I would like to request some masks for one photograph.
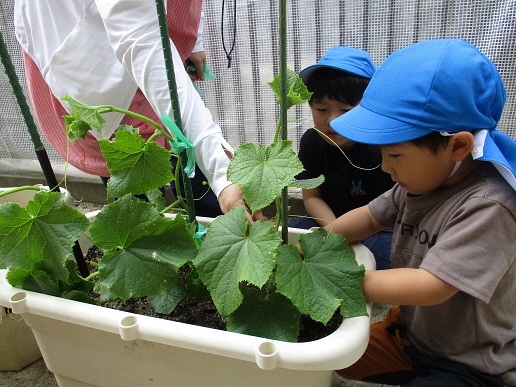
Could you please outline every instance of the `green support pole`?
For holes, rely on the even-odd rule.
[[[174,121],[178,128],[182,130],[182,125],[174,69],[166,16],[165,8],[163,0],[156,0],[156,4],[164,56],[169,90],[172,107]],[[188,216],[191,223],[196,222],[196,217],[191,182],[189,178],[184,172],[184,168],[187,164],[187,155],[184,151],[179,154],[179,160],[184,189],[186,197],[185,199],[188,209]]]
[[[280,126],[281,139],[286,140],[288,135],[287,124],[287,38],[287,23],[286,0],[279,0],[279,48],[280,70]],[[281,212],[282,238],[284,243],[288,243],[288,188],[286,187],[282,190],[281,197]]]

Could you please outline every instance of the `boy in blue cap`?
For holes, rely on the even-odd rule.
[[[380,145],[382,156],[382,167],[397,183],[392,189],[365,206],[347,213],[325,227],[345,236],[349,242],[359,241],[385,227],[393,227],[392,270],[367,271],[362,284],[367,301],[401,305],[390,310],[385,320],[372,325],[369,344],[362,358],[349,368],[336,371],[345,377],[382,383],[410,386],[493,386],[516,385],[516,178],[516,141],[496,129],[505,101],[505,89],[494,64],[471,44],[459,39],[437,39],[414,44],[391,54],[375,73],[359,106],[330,123],[336,132],[354,141]]]
[[[367,145],[354,142],[336,133],[330,126],[330,121],[349,111],[358,105],[367,86],[376,69],[368,53],[360,49],[341,46],[334,46],[328,50],[317,63],[302,70],[299,75],[309,91],[313,93],[309,101],[315,129],[308,129],[303,135],[300,142],[299,157],[305,169],[297,179],[308,179],[324,175],[325,179],[324,183],[315,189],[302,189],[304,205],[309,217],[301,217],[289,223],[289,227],[306,228],[324,226],[346,212],[364,205],[392,187],[393,182],[389,175],[380,169],[381,155],[378,150]],[[392,233],[388,230],[374,235],[362,242],[374,253],[377,263],[377,269],[390,268],[390,250]]]

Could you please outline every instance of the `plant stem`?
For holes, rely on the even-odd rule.
[[[180,198],[170,205],[164,208],[164,209],[159,213],[164,214],[173,209],[173,210],[177,212],[181,212],[185,213],[187,212],[185,209],[181,208],[176,208],[176,206],[183,204],[184,204],[184,200],[181,198]]]
[[[165,132],[164,131],[161,126],[161,125],[145,116],[142,115],[131,111],[111,106],[106,105],[106,107],[111,109],[109,111],[117,112],[134,117],[151,124],[152,125],[161,132]]]
[[[98,110],[99,114],[107,113],[112,112],[116,112],[121,113],[125,115],[137,118],[140,120],[148,123],[155,127],[156,129],[146,142],[152,141],[157,137],[161,135],[170,141],[173,141],[173,137],[163,129],[161,125],[155,121],[147,117],[132,111],[119,108],[109,105],[102,105],[100,106],[94,107]]]
[[[98,270],[97,272],[92,273],[86,277],[84,279],[88,281],[90,281],[97,276],[98,276],[98,272],[99,274]]]
[[[281,122],[281,117],[276,126],[276,129],[274,137],[274,142],[277,142],[279,137],[280,131],[282,127]]]
[[[278,230],[281,220],[282,216],[281,214],[282,212],[281,202],[282,204],[281,198],[277,197],[275,200],[276,207],[277,211],[275,221],[275,229]]]
[[[40,191],[42,190],[41,187],[35,186],[22,186],[7,190],[9,191],[0,192],[0,197],[1,197],[14,193],[26,190],[31,190]]]

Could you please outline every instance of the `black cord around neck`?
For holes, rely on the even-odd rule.
[[[236,0],[234,0],[233,21],[233,40],[231,48],[228,53],[228,51],[225,44],[224,31],[224,24],[225,4],[225,0],[222,0],[222,7],[221,28],[222,44],[228,63],[228,68],[230,68],[232,59],[231,56],[234,50],[236,42],[236,34],[237,30],[236,25]]]

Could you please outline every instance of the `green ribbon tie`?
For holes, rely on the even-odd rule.
[[[207,232],[207,228],[202,225],[203,224],[198,223],[197,228],[197,230],[194,236],[194,239],[198,241],[198,245],[201,246],[203,241],[202,238],[206,233]]]
[[[193,178],[195,175],[195,167],[194,146],[189,142],[173,120],[166,114],[162,114],[160,118],[161,120],[169,130],[176,137],[169,141],[171,146],[172,151],[178,154],[186,150],[187,152],[187,164],[184,168],[185,173],[189,178]]]
[[[204,80],[215,80],[216,78],[215,74],[214,74],[209,66],[205,63],[203,66],[204,76]],[[196,67],[192,64],[185,69],[189,73],[196,73],[197,71]],[[196,89],[200,96],[204,96],[204,93],[196,83],[192,81],[192,83],[195,89]]]

